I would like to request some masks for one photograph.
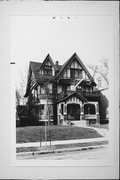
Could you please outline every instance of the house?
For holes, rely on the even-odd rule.
[[[28,110],[27,112],[27,107],[24,105],[17,105],[16,108],[16,127],[21,126],[28,125],[28,112],[27,114]]]
[[[59,62],[54,63],[50,55],[47,55],[43,62],[39,63],[40,62],[30,62],[29,67],[27,86],[25,95],[28,99],[27,105],[29,110],[29,115],[32,123],[36,122],[43,123],[63,124],[63,125],[73,121],[78,121],[82,124],[86,124],[88,122],[100,123],[100,115],[99,111],[100,105],[100,99],[101,95],[99,90],[96,88],[96,84],[94,80],[81,60],[75,52],[63,65],[59,65]]]

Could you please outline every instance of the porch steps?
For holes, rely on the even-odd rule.
[[[86,121],[87,120],[80,120],[76,121],[72,121],[70,122],[74,124],[73,125],[82,127],[86,127],[87,126]]]

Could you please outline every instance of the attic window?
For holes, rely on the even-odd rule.
[[[43,70],[44,74],[45,75],[52,75],[53,74],[52,71],[52,66],[48,65],[45,65],[44,68],[44,72]]]
[[[82,79],[82,70],[80,69],[75,68],[71,68],[70,70],[70,74],[71,78],[81,77]]]

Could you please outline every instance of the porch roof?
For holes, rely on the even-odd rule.
[[[65,101],[71,97],[74,96],[81,100],[83,102],[88,102],[88,100],[79,93],[75,91],[74,92],[70,92],[72,93],[67,96],[58,100],[57,103],[64,101]]]

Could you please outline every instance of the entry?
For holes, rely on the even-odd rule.
[[[71,103],[73,104],[68,104],[67,107],[67,119],[70,120],[80,120],[80,105],[78,104]]]

